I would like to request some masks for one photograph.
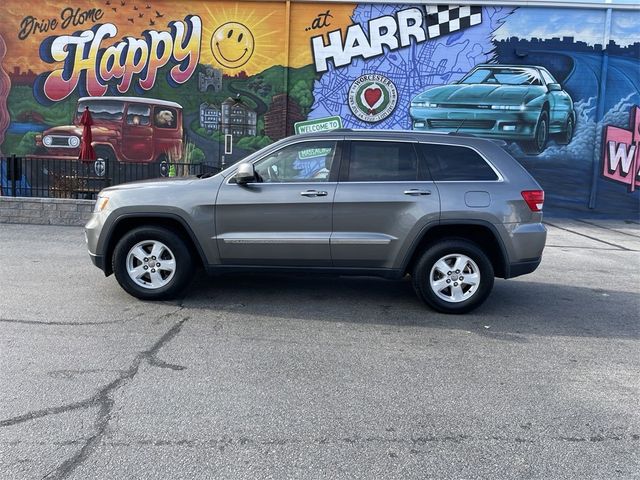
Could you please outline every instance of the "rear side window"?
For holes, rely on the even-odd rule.
[[[350,158],[348,176],[348,181],[354,182],[363,181],[417,181],[417,160],[415,150],[412,143],[397,142],[351,141]]]
[[[493,181],[498,180],[498,176],[486,161],[474,150],[468,147],[436,144],[422,144],[421,146],[424,156],[427,160],[431,175],[434,181]]]
[[[154,107],[154,123],[155,127],[159,128],[170,129],[175,129],[177,125],[177,112],[174,108],[164,107]]]

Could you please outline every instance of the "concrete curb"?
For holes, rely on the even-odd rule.
[[[93,208],[95,200],[18,197],[0,197],[0,223],[48,225],[62,225],[83,226],[87,221]]]

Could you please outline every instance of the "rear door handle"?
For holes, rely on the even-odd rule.
[[[405,190],[404,193],[406,195],[417,196],[421,196],[430,195],[432,191],[426,190],[411,189],[409,190]]]
[[[327,196],[329,192],[323,191],[312,190],[308,190],[300,193],[301,196],[310,197],[318,197]]]

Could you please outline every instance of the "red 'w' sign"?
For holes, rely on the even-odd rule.
[[[613,126],[609,126],[605,127],[603,161],[603,177],[628,185],[630,193],[634,191],[636,187],[640,187],[640,107],[636,105],[630,109],[630,126],[629,130]]]

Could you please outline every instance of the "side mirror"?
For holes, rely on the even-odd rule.
[[[239,165],[239,166],[234,176],[235,179],[238,184],[244,184],[256,181],[255,171],[252,163],[243,163]]]
[[[561,91],[562,89],[561,85],[557,83],[550,83],[547,85],[549,93],[550,92],[553,91]]]

